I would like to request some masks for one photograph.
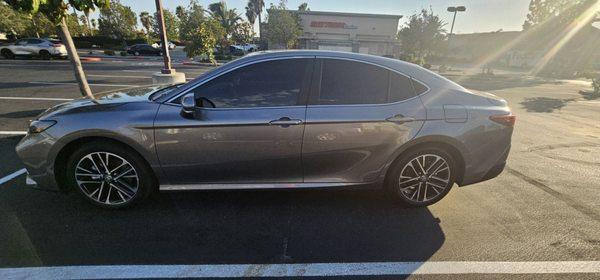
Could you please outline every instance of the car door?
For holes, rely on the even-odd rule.
[[[16,42],[13,49],[14,54],[19,55],[27,55],[29,54],[26,49],[27,45],[27,40],[25,39],[23,39]]]
[[[317,59],[313,81],[313,87],[307,108],[307,113],[302,155],[305,183],[363,183],[376,181],[390,158],[399,147],[414,137],[422,126],[425,115],[421,101],[415,94],[411,79],[406,75],[375,65],[364,62],[344,59]]]
[[[302,183],[301,147],[305,116],[308,86],[311,76],[313,58],[292,58],[255,62],[220,75],[207,81],[203,81],[189,92],[194,94],[199,105],[214,104],[214,108],[208,106],[196,108],[195,116],[186,116],[182,114],[178,99],[164,104],[160,107],[155,124],[155,134],[156,148],[161,166],[172,185],[256,183]]]
[[[44,42],[43,41],[38,39],[28,39],[27,41],[27,45],[24,46],[24,50],[26,51],[28,55],[38,55],[41,48],[40,44]]]

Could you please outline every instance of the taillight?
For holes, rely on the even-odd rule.
[[[510,126],[511,127],[515,125],[516,120],[516,116],[512,114],[507,114],[509,115],[494,115],[489,117],[489,119],[495,122],[506,126]]]
[[[64,46],[61,44],[52,44],[53,47],[57,47],[58,48]]]

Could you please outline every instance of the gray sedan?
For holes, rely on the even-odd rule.
[[[352,53],[317,51],[257,52],[217,68],[187,83],[174,86],[157,86],[109,93],[98,97],[98,101],[79,99],[50,108],[32,122],[28,133],[16,148],[28,171],[27,182],[39,188],[65,191],[74,189],[92,204],[110,208],[126,207],[141,201],[154,191],[237,189],[306,188],[380,188],[396,200],[410,206],[426,206],[441,200],[454,185],[465,186],[495,177],[503,170],[509,151],[515,119],[505,101],[491,94],[470,91],[434,73],[416,65],[392,59]]]

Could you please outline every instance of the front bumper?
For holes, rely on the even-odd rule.
[[[27,170],[27,185],[40,189],[56,191],[60,190],[57,183],[54,172],[54,158],[51,156],[52,148],[55,143],[55,139],[45,132],[40,133],[28,134],[17,144],[16,149],[17,154],[24,164]]]

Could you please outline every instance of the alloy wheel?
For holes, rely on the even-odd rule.
[[[450,187],[451,171],[448,162],[441,156],[433,154],[423,154],[417,156],[412,159],[403,167],[399,177],[398,183],[399,193],[407,199],[416,203],[422,203],[430,201],[444,195],[446,191]]]
[[[115,154],[107,152],[93,152],[82,157],[76,165],[75,174],[75,179],[78,186],[85,195],[98,203],[108,205],[117,205],[126,203],[132,200],[138,192],[139,186],[139,180],[138,173],[132,164],[123,158]]]

